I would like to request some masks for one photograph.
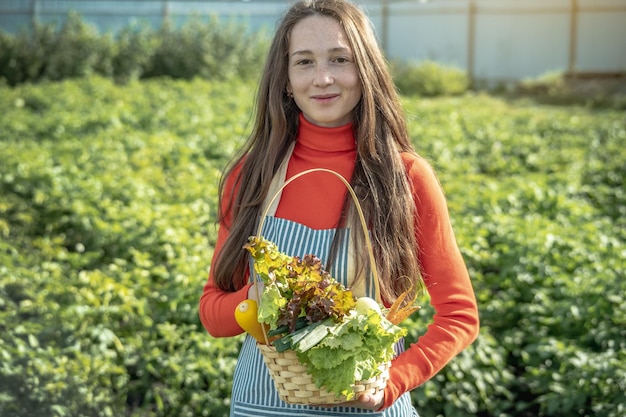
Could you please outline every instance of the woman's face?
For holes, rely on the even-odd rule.
[[[361,98],[362,91],[359,77],[351,48],[344,31],[336,20],[330,17],[319,15],[313,15],[298,22],[293,28],[290,37],[288,63],[288,82],[287,91],[293,94],[293,98],[306,119],[313,124],[326,127],[334,127],[344,125],[352,121],[353,110]]]

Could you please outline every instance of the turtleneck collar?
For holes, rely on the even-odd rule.
[[[337,127],[322,127],[309,122],[300,112],[299,121],[298,144],[318,151],[329,152],[334,152],[351,151],[356,149],[356,145],[353,130],[353,124],[349,123],[345,125]]]

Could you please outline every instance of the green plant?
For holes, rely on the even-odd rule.
[[[432,61],[426,61],[418,63],[395,61],[392,66],[392,71],[396,85],[400,92],[404,95],[417,95],[427,97],[431,97],[445,95],[458,95],[467,91],[469,87],[469,80],[466,73],[456,68],[450,66],[446,66]]]
[[[49,53],[44,68],[44,77],[50,80],[59,80],[66,78],[82,77],[94,74],[98,65],[102,69],[108,66],[101,61],[111,53],[106,49],[110,48],[110,44],[105,37],[101,37],[93,27],[85,23],[77,13],[70,13],[66,21],[57,34],[52,45],[53,49]]]
[[[204,285],[216,235],[217,185],[221,171],[247,132],[254,84],[241,78],[224,81],[154,79],[118,85],[108,78],[92,77],[37,84],[0,85],[0,277],[0,416],[227,416],[231,382],[241,338],[213,339],[202,329],[197,316],[197,302]],[[483,416],[622,417],[626,400],[626,315],[624,165],[626,159],[624,114],[620,109],[545,105],[529,99],[506,99],[470,93],[455,97],[404,97],[409,129],[418,151],[433,163],[445,191],[456,235],[475,287],[481,318],[480,338],[432,379],[411,393],[422,417]],[[426,301],[422,310],[406,323],[408,344],[419,339],[434,312]]]
[[[0,31],[0,37],[2,44],[2,48],[0,48],[0,77],[6,80],[10,86],[29,81],[38,80],[42,77],[45,70],[46,63],[54,46],[55,38],[54,28],[50,25],[35,24],[31,32],[23,30],[16,35],[12,36]]]
[[[113,59],[113,73],[116,80],[122,83],[138,79],[142,76],[158,46],[157,39],[152,35],[152,31],[149,27],[137,25],[133,25],[122,28],[116,36],[116,52]]]
[[[25,30],[14,36],[0,31],[0,79],[4,79],[10,85],[47,80],[55,81],[96,75],[113,78],[121,84],[141,78],[164,77],[191,79],[195,77],[224,80],[235,77],[246,79],[256,78],[263,61],[267,45],[267,39],[262,32],[251,33],[244,25],[233,23],[222,23],[214,15],[207,21],[195,16],[178,27],[168,22],[159,29],[134,24],[125,27],[115,34],[99,34],[95,28],[87,23],[76,13],[71,12],[60,29],[51,24],[36,24],[31,31]]]
[[[211,340],[200,327],[196,308],[215,237],[214,222],[218,175],[233,145],[216,145],[219,138],[227,138],[234,144],[243,133],[249,90],[244,84],[220,85],[168,81],[132,83],[123,89],[100,77],[40,85],[26,85],[16,89],[3,88],[0,105],[8,117],[2,121],[0,189],[0,355],[3,359],[0,368],[0,414],[13,416],[46,415],[71,416],[166,415],[227,415],[230,378],[240,340]],[[231,109],[230,115],[221,115],[223,109]]]
[[[179,29],[175,30],[171,23],[164,24],[158,33],[159,45],[155,51],[143,77],[152,77],[166,75],[176,78],[190,79],[194,77],[200,77],[210,79],[226,79],[234,76],[247,77],[258,74],[255,70],[263,60],[264,40],[256,34],[249,34],[243,26],[232,23],[228,24],[220,24],[216,16],[212,16],[208,22],[204,22],[200,17],[196,16],[188,21]]]
[[[575,73],[569,74],[559,71],[553,71],[541,75],[536,78],[525,79],[517,83],[509,95],[520,97],[532,97],[538,101],[551,104],[563,104],[568,105],[579,104],[594,108],[603,108],[626,109],[626,83],[623,76],[610,77],[596,76],[598,77],[579,76]]]

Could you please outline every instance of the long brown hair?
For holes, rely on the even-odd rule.
[[[415,229],[417,214],[400,152],[414,152],[409,138],[399,97],[369,20],[358,7],[346,0],[303,0],[291,6],[282,19],[271,44],[256,97],[254,126],[247,141],[220,183],[220,198],[224,198],[224,180],[241,164],[241,169],[235,182],[239,190],[231,200],[219,205],[232,211],[232,222],[228,237],[217,258],[213,273],[216,284],[225,291],[233,291],[241,287],[249,265],[247,254],[242,248],[249,236],[255,233],[255,226],[272,179],[297,135],[299,109],[286,91],[288,80],[288,55],[290,35],[294,25],[304,18],[318,14],[335,18],[345,31],[353,52],[362,87],[362,98],[354,110],[353,121],[357,146],[357,161],[351,182],[357,194],[370,227],[382,295],[385,300],[391,301],[421,278]],[[357,242],[359,265],[367,268],[367,254],[363,242]],[[359,231],[358,216],[347,216],[355,224],[345,225]],[[351,202],[346,200],[344,211],[350,210]],[[221,219],[227,212],[220,212]]]

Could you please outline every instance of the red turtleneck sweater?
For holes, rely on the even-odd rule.
[[[413,188],[414,199],[420,218],[417,233],[424,278],[435,313],[433,321],[420,339],[393,361],[385,393],[384,408],[390,406],[398,397],[424,383],[444,367],[446,363],[472,342],[478,334],[478,314],[474,294],[467,270],[459,250],[451,227],[444,195],[431,167],[424,159],[408,154],[401,154]],[[338,179],[327,173],[313,173],[300,178],[284,189],[275,216],[289,219],[315,229],[326,229],[335,227],[343,205],[346,189]],[[301,115],[299,133],[287,171],[287,178],[310,168],[326,168],[336,171],[346,178],[351,178],[356,156],[355,143],[351,125],[334,128],[323,128],[310,124]],[[209,333],[216,337],[230,337],[244,332],[234,320],[234,310],[238,303],[247,298],[249,285],[235,292],[225,292],[216,287],[211,272],[200,301],[199,311],[201,321]],[[226,239],[231,219],[227,215],[219,229],[215,252],[219,252]],[[227,181],[226,190],[232,190],[234,174]]]

